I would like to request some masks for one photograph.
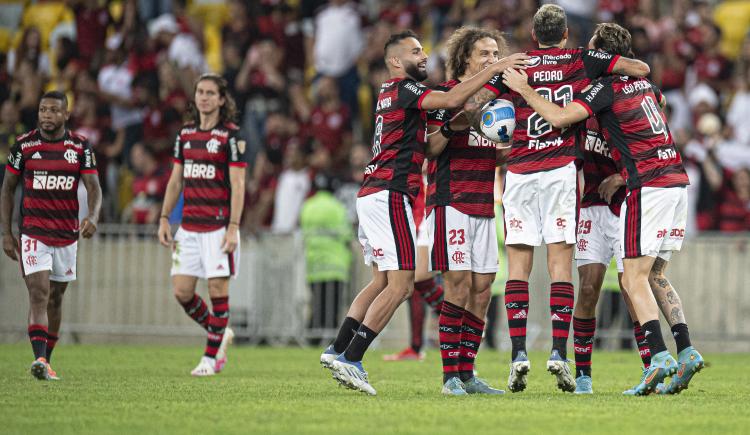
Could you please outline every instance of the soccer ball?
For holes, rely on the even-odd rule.
[[[510,142],[515,126],[515,111],[513,103],[505,99],[497,99],[487,103],[482,109],[480,129],[483,135],[495,142],[502,143]]]

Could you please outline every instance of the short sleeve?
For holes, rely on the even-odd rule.
[[[97,166],[95,154],[89,142],[87,140],[83,142],[83,161],[80,166],[80,173],[83,174],[89,173],[96,174],[97,172]]]
[[[495,74],[483,87],[489,90],[495,94],[495,97],[499,97],[501,95],[506,94],[510,92],[509,88],[502,82],[502,74]]]
[[[592,86],[586,91],[578,95],[573,102],[578,103],[584,107],[588,111],[589,115],[592,115],[603,111],[612,105],[614,100],[614,91],[610,80],[603,79],[592,83]]]
[[[595,79],[611,73],[616,63],[620,56],[597,50],[588,50],[583,52],[583,62],[585,71],[588,78]]]
[[[237,167],[246,167],[247,163],[245,159],[246,141],[240,130],[231,130],[228,139],[228,151],[229,155],[228,157],[229,165]]]
[[[423,100],[431,91],[427,86],[410,79],[406,79],[399,82],[398,87],[398,98],[399,106],[404,109],[417,109],[421,110],[421,104]]]
[[[184,158],[182,150],[181,132],[176,135],[174,147],[173,156],[173,160],[175,163],[184,164]]]
[[[16,175],[20,175],[23,171],[24,167],[24,162],[23,155],[21,147],[21,141],[17,140],[8,154],[8,161],[5,169]]]

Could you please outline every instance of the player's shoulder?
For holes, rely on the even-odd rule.
[[[38,129],[35,129],[28,131],[19,135],[15,137],[15,143],[20,144],[24,142],[32,141],[38,139],[39,135],[38,133]]]
[[[194,121],[190,121],[183,124],[178,134],[181,136],[192,134],[196,133],[197,129],[197,127]]]
[[[226,130],[227,130],[231,132],[235,132],[240,130],[240,127],[238,125],[231,121],[226,121],[221,124]]]
[[[87,137],[79,133],[77,133],[73,131],[68,131],[69,140],[77,144],[81,144],[82,145],[88,142],[88,141]]]

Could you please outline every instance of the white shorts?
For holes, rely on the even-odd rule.
[[[398,270],[415,270],[416,254],[415,244],[416,232],[411,207],[407,196],[399,192],[384,190],[362,197],[357,198],[356,205],[359,222],[358,238],[362,246],[365,265],[377,264],[379,271]]]
[[[21,266],[23,275],[27,276],[40,271],[50,271],[49,280],[59,282],[70,282],[76,280],[77,246],[77,241],[65,246],[48,246],[41,241],[22,234],[21,237]]]
[[[642,256],[660,257],[668,259],[671,251],[679,251],[684,239],[688,205],[687,188],[683,187],[664,188],[654,187],[643,187],[629,192],[623,204],[620,217],[620,232],[623,236],[622,253],[623,258],[634,258]]]
[[[465,214],[450,206],[439,206],[434,208],[427,218],[430,229],[430,239],[431,255],[430,270],[437,271],[470,271],[478,273],[496,273],[498,269],[498,250],[495,218],[478,217]]]
[[[429,226],[427,223],[427,219],[425,216],[422,220],[417,230],[417,241],[416,243],[418,247],[430,247],[430,235]]]
[[[222,251],[222,243],[227,228],[222,228],[208,232],[195,232],[186,230],[180,227],[174,237],[171,275],[186,275],[206,279],[223,277],[236,276],[240,258],[240,243],[239,238],[237,246],[233,253],[229,254]]]
[[[576,219],[578,195],[577,184],[578,180],[577,171],[573,161],[564,167],[552,170],[527,174],[518,174],[507,171],[503,196],[504,219],[506,234],[505,245],[521,244],[531,246],[539,246],[544,242],[548,244],[562,242],[573,245],[576,241]]]
[[[576,262],[578,267],[593,263],[597,263],[609,266],[611,259],[615,257],[618,272],[623,272],[623,266],[621,254],[621,247],[619,225],[619,217],[612,213],[608,206],[594,206],[580,209],[575,256]]]

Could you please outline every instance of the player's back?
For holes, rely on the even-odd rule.
[[[574,95],[584,90],[592,80],[610,71],[619,56],[593,50],[587,50],[580,48],[570,49],[551,47],[529,51],[530,63],[526,71],[529,85],[547,99],[561,106],[565,106],[573,100]],[[577,126],[560,129],[555,128],[532,109],[522,97],[513,91],[511,95],[516,109],[516,126],[513,137],[513,144],[508,160],[508,170],[517,173],[528,173],[551,170],[565,166],[576,159]]]

